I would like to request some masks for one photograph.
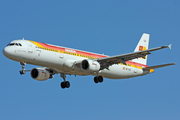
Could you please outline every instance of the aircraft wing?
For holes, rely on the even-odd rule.
[[[169,47],[171,50],[171,44],[168,46],[163,46],[159,47],[146,50],[134,52],[120,55],[112,56],[101,58],[96,59],[99,63],[100,61],[100,63],[102,67],[101,69],[106,69],[104,68],[108,69],[110,65],[121,63],[126,64],[126,60],[127,61],[134,59],[139,58],[141,57],[143,58],[147,57],[145,56],[152,53],[149,52],[151,52],[162,49],[167,48]]]

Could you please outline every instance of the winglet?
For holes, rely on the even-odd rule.
[[[171,43],[168,47],[171,49],[172,44]]]

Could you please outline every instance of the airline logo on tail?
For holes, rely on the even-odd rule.
[[[147,48],[143,46],[139,46],[139,51],[147,50],[145,49]],[[145,58],[139,57],[143,59]],[[146,56],[145,57],[146,59]]]
[[[147,48],[143,46],[139,46],[139,51],[147,50],[145,49]]]

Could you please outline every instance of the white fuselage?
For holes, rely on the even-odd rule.
[[[56,73],[61,73],[77,75],[91,75],[95,76],[98,74],[95,72],[89,72],[84,70],[79,67],[74,65],[76,62],[81,61],[88,58],[84,56],[80,56],[72,53],[77,50],[73,49],[67,48],[70,54],[58,52],[54,50],[46,48],[43,49],[32,42],[27,40],[16,40],[11,42],[12,43],[19,43],[22,45],[8,45],[8,46],[4,48],[3,52],[6,57],[15,61],[20,62],[24,61],[28,64],[30,64],[51,68],[58,72]],[[149,71],[143,71],[142,68],[144,66],[139,67],[135,65],[132,65],[116,64],[109,67],[109,71],[108,69],[104,69],[100,71],[99,70],[99,75],[104,76],[102,77],[113,79],[120,79],[129,78],[133,77],[140,76],[150,73]],[[60,46],[56,46],[57,48]]]

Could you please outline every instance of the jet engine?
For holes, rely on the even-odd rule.
[[[100,70],[100,64],[96,61],[86,59],[82,61],[81,64],[81,69],[82,69],[89,72],[96,72]]]
[[[35,68],[31,70],[31,77],[36,80],[40,81],[44,81],[50,78],[50,74],[49,71],[46,70],[42,68]]]

